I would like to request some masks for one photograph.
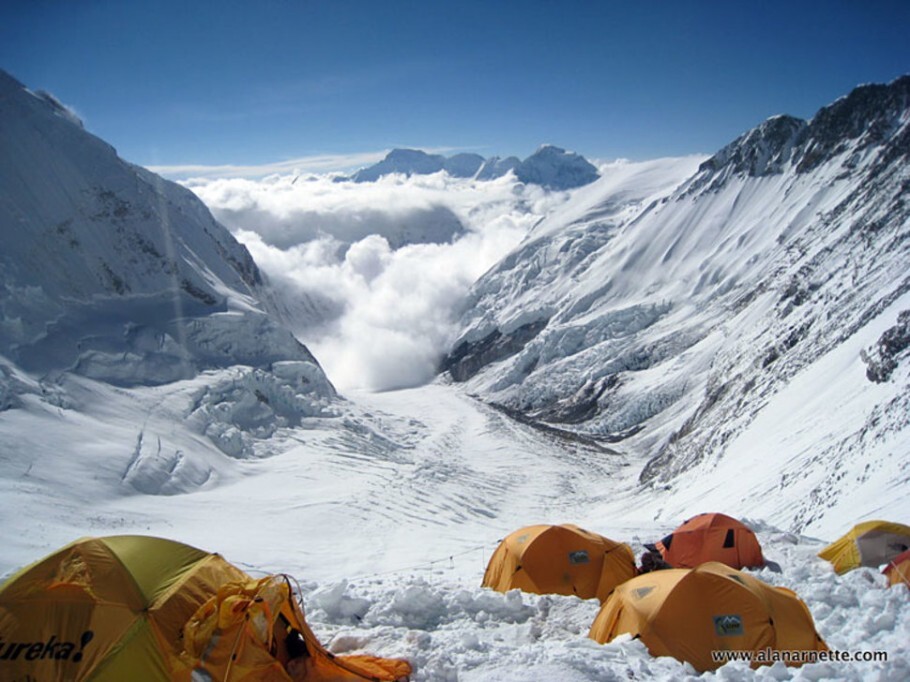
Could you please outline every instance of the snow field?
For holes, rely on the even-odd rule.
[[[220,395],[209,388],[238,379],[234,368],[163,387],[117,389],[79,377],[62,381],[42,399],[39,384],[12,388],[22,407],[0,413],[0,489],[5,546],[0,567],[3,576],[80,536],[137,533],[167,537],[218,552],[253,575],[284,571],[300,581],[308,620],[324,643],[335,653],[362,651],[411,659],[417,681],[547,680],[590,681],[640,679],[904,680],[910,675],[910,592],[902,587],[886,589],[884,577],[867,568],[839,577],[815,554],[825,542],[781,531],[764,522],[746,519],[758,532],[768,559],[781,565],[783,572],[759,571],[761,579],[796,590],[812,610],[818,630],[834,650],[886,652],[887,662],[816,664],[792,669],[777,665],[753,671],[735,662],[699,677],[686,663],[651,657],[641,643],[622,639],[602,646],[586,637],[600,604],[571,597],[496,592],[479,587],[486,564],[501,537],[520,526],[543,522],[570,522],[630,544],[638,555],[644,544],[662,537],[684,519],[660,511],[661,500],[638,498],[627,457],[566,441],[515,422],[463,394],[457,387],[439,384],[405,391],[355,394],[333,405],[338,414],[278,428],[253,444],[253,457],[230,458],[201,436],[200,411],[186,421],[197,395]],[[143,494],[124,473],[132,467],[138,432],[163,452],[181,450],[210,468],[207,480],[172,495],[166,480],[157,494]],[[708,509],[694,500],[687,514],[716,510],[749,517],[749,508]],[[843,509],[836,515],[845,530],[856,521]],[[258,384],[236,380],[235,388],[253,390]]]

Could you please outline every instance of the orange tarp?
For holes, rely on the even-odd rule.
[[[250,579],[226,584],[191,617],[184,630],[185,658],[194,670],[204,670],[212,679],[236,682],[277,682],[304,679],[308,682],[350,682],[407,680],[411,672],[409,662],[399,659],[386,659],[363,655],[334,656],[321,645],[308,625],[292,594],[288,579],[283,576],[269,576],[259,580]],[[287,643],[289,635],[298,636],[303,642],[305,655],[298,660],[301,677],[296,677],[289,673],[291,656]]]
[[[896,557],[886,566],[883,572],[888,578],[891,586],[897,585],[902,583],[907,585],[910,589],[910,550],[907,550]]]

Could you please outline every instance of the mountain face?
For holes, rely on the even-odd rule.
[[[495,156],[485,160],[481,167],[477,172],[476,179],[481,180],[489,180],[501,177],[514,170],[521,164],[521,160],[513,156],[502,158]]]
[[[848,495],[859,513],[872,513],[881,506],[880,491],[910,483],[907,443],[910,439],[910,334],[906,333],[910,313],[910,76],[885,85],[862,86],[805,121],[785,116],[769,119],[708,159],[615,166],[574,198],[569,206],[539,224],[521,245],[475,284],[461,320],[461,331],[443,367],[473,392],[537,422],[612,442],[641,458],[641,484],[665,495],[667,507],[685,509],[687,480],[717,480],[717,500],[779,515],[794,528],[805,528]],[[773,501],[787,498],[786,513]]]
[[[529,184],[536,184],[552,190],[565,190],[580,187],[594,182],[599,176],[597,169],[582,156],[551,145],[544,145],[515,168],[516,177],[522,182]]]
[[[515,157],[486,159],[476,154],[459,154],[449,157],[428,154],[420,150],[404,149],[394,149],[381,162],[357,172],[348,179],[357,182],[373,182],[388,174],[423,175],[446,171],[451,177],[490,180],[501,177],[513,171],[520,182],[540,185],[549,189],[560,190],[574,189],[593,182],[598,176],[598,170],[580,155],[546,144],[522,162]]]
[[[4,247],[0,253],[0,354],[27,371],[42,373],[65,370],[124,386],[158,384],[193,376],[201,370],[240,364],[263,368],[281,360],[317,364],[311,354],[269,315],[268,292],[250,253],[229,234],[190,191],[120,159],[110,146],[90,134],[52,97],[32,93],[6,73],[0,72],[0,219]]]

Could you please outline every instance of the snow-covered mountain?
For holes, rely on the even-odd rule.
[[[685,161],[617,166],[536,227],[514,252],[477,282],[463,311],[462,331],[443,365],[457,381],[467,381],[469,390],[530,420],[612,442],[641,459],[641,484],[665,501],[665,509],[684,509],[693,502],[692,481],[711,481],[713,504],[741,504],[791,529],[823,528],[827,511],[848,499],[858,515],[910,510],[906,502],[887,501],[885,493],[910,484],[910,338],[907,333],[910,304],[910,76],[885,85],[864,85],[805,121],[785,116],[771,118],[700,164]]]
[[[581,155],[552,145],[543,145],[533,154],[519,164],[514,170],[518,180],[525,183],[538,185],[553,190],[566,190],[585,186],[595,181],[599,176],[598,170]]]
[[[120,159],[110,146],[88,133],[52,97],[33,94],[8,75],[0,71],[0,221],[4,245],[0,257],[0,352],[30,371],[70,370],[122,384],[162,383],[190,376],[202,369],[238,364],[264,367],[276,360],[315,361],[305,348],[269,317],[268,298],[259,270],[247,250],[228,233],[191,192]]]
[[[0,72],[0,221],[3,248],[0,252],[0,410],[21,405],[29,393],[69,405],[57,386],[65,371],[123,387],[160,385],[191,378],[206,370],[241,366],[228,382],[215,378],[199,387],[200,392],[185,416],[194,413],[199,432],[208,438],[213,451],[238,456],[252,453],[250,433],[322,413],[337,394],[313,356],[276,318],[267,287],[250,255],[190,191],[120,159],[109,145],[86,132],[72,114],[50,96],[31,92],[8,74]],[[175,445],[172,456],[152,457],[146,468],[155,469],[137,487],[179,490],[204,479],[208,458]],[[149,450],[162,451],[162,436],[139,428],[136,460]]]
[[[444,171],[452,177],[488,180],[502,177],[512,170],[519,181],[555,190],[567,190],[583,186],[596,180],[598,176],[597,168],[580,155],[551,145],[544,145],[522,162],[515,157],[485,159],[479,155],[463,153],[448,157],[411,149],[393,149],[381,162],[355,172],[350,178],[338,178],[337,181],[373,182],[389,174],[416,175],[425,175]]]

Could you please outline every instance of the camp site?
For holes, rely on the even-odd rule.
[[[417,573],[419,569],[453,578],[456,557],[449,557],[450,566],[415,566],[401,571],[408,577],[386,578],[396,586],[391,605],[356,596],[343,579],[329,594],[311,594],[322,616],[347,616],[330,641],[348,641],[374,610],[392,608],[387,637],[372,641],[379,646],[397,637],[394,659],[364,652],[335,652],[322,643],[305,616],[306,593],[297,577],[281,573],[254,578],[219,555],[169,540],[142,535],[87,538],[70,543],[9,577],[0,588],[0,660],[9,679],[150,680],[297,681],[301,680],[399,682],[421,678],[422,647],[416,633],[472,621],[483,635],[492,621],[499,640],[503,629],[522,630],[545,648],[571,645],[564,629],[590,618],[585,651],[595,663],[607,651],[611,658],[624,649],[640,673],[669,674],[676,668],[702,674],[730,663],[719,652],[753,652],[753,670],[798,651],[803,659],[782,659],[790,667],[819,663],[812,657],[831,653],[806,602],[794,590],[777,584],[787,575],[799,575],[807,583],[801,587],[823,616],[834,610],[820,598],[819,590],[854,572],[878,598],[869,605],[887,612],[906,600],[910,528],[885,521],[862,522],[819,552],[813,571],[806,571],[807,558],[791,553],[780,555],[783,564],[755,564],[762,555],[758,535],[742,522],[724,514],[699,514],[679,526],[677,538],[702,528],[701,541],[686,537],[684,552],[672,554],[672,533],[657,543],[635,542],[643,551],[639,566],[632,547],[571,524],[527,526],[505,536],[492,552],[478,589],[462,590],[447,602],[443,585]],[[475,652],[484,651],[479,634],[460,633]],[[742,563],[741,556],[750,557],[752,571],[729,565]],[[377,574],[368,581],[381,589],[384,581]],[[546,623],[551,611],[560,613],[553,624]],[[663,559],[644,560],[658,550]],[[692,555],[705,559],[690,567]],[[742,555],[730,551],[743,543]]]

